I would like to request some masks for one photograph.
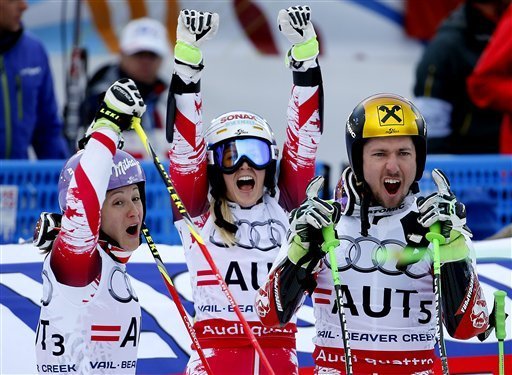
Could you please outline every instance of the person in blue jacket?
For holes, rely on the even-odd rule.
[[[21,22],[22,13],[28,8],[26,0],[0,0],[0,80],[1,84],[0,95],[0,159],[28,159],[31,145],[38,159],[64,159],[69,156],[67,146],[62,133],[63,124],[59,115],[48,58],[47,54],[42,43],[24,29]]]

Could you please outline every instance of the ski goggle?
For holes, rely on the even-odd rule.
[[[261,139],[255,138],[244,138],[242,139],[234,139],[215,146],[208,153],[208,161],[210,165],[216,165],[220,168],[222,172],[227,174],[234,173],[245,160],[251,166],[256,169],[265,169],[272,161],[277,159],[278,155],[278,148]]]

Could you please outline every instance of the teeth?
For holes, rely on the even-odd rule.
[[[385,183],[394,184],[396,184],[400,182],[398,179],[394,179],[389,178],[385,179]]]
[[[248,181],[254,180],[253,179],[253,177],[249,176],[243,176],[241,177],[237,180]]]

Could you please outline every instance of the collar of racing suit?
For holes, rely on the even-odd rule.
[[[415,196],[411,191],[398,207],[388,208],[383,207],[379,205],[371,205],[368,209],[368,215],[379,217],[388,216],[396,214],[408,210],[415,201]],[[356,203],[353,210],[352,214],[348,216],[358,217],[362,216],[361,215],[361,205]]]

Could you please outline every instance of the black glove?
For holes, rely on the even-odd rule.
[[[33,237],[33,242],[34,246],[38,247],[41,251],[48,252],[52,250],[53,243],[57,236],[60,231],[62,215],[55,213],[42,212],[36,224]]]

